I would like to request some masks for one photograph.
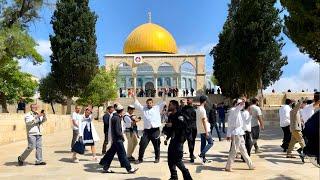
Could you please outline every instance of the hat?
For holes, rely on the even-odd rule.
[[[135,109],[134,105],[129,105],[128,108]]]
[[[123,110],[124,109],[122,105],[118,104],[116,108],[114,109],[117,111]]]
[[[202,102],[207,100],[207,96],[203,95],[201,96],[200,97],[200,101]]]

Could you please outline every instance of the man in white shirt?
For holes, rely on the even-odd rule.
[[[81,108],[77,105],[75,106],[75,110],[72,114],[71,117],[73,133],[71,144],[71,150],[76,141],[78,137],[79,133],[79,123],[82,119],[84,117],[80,114]]]
[[[316,106],[317,107],[319,107],[320,101],[314,102],[312,100],[308,100],[307,99],[306,104],[302,110],[302,114],[301,114],[303,122],[304,123],[306,123],[310,117],[314,114]]]
[[[283,133],[283,138],[282,142],[283,142],[281,146],[283,148],[283,152],[286,152],[288,148],[291,139],[290,124],[290,112],[292,109],[290,106],[290,104],[293,102],[289,99],[286,99],[285,101],[285,105],[284,105],[279,109],[280,125],[281,129],[282,127]]]
[[[210,133],[210,124],[208,120],[206,111],[204,107],[207,101],[207,97],[205,96],[200,96],[200,106],[197,108],[196,113],[196,123],[198,135],[199,133],[201,137],[201,152],[199,156],[201,159],[203,164],[204,163],[210,163],[211,161],[206,159],[205,155],[213,145],[213,141],[212,137]]]
[[[25,119],[27,134],[28,146],[25,150],[18,158],[18,165],[21,166],[23,165],[25,160],[30,154],[33,150],[34,149],[36,149],[36,161],[35,165],[46,165],[46,162],[43,161],[42,154],[42,129],[43,129],[42,125],[47,119],[45,114],[43,110],[39,114],[37,111],[37,106],[36,104],[32,104],[30,105],[31,111],[25,115]]]
[[[255,148],[255,152],[256,154],[261,152],[259,149],[257,142],[259,138],[260,133],[261,132],[259,131],[264,129],[264,123],[262,117],[262,112],[260,108],[260,107],[257,106],[258,100],[259,99],[253,98],[251,102],[252,102],[252,104],[250,108],[251,116],[252,116],[251,121],[251,131],[253,140],[253,144]]]
[[[243,121],[243,129],[245,134],[244,136],[245,142],[245,146],[247,150],[248,155],[250,156],[251,154],[251,149],[253,144],[252,143],[253,139],[252,141],[251,128],[251,118],[252,118],[250,114],[249,109],[250,105],[249,102],[245,102],[244,110],[241,113]],[[243,157],[242,158],[244,161]]]
[[[145,106],[141,105],[137,98],[136,99],[136,95],[134,95],[134,99],[135,101],[134,105],[136,109],[141,111],[143,115],[144,126],[144,130],[143,135],[141,138],[140,142],[138,162],[136,163],[142,163],[145,150],[146,148],[149,143],[150,139],[154,147],[155,155],[155,159],[154,163],[159,163],[160,157],[160,135],[161,117],[160,112],[161,114],[162,110],[166,104],[166,95],[167,97],[166,91],[163,96],[163,100],[156,105],[154,107],[152,99],[147,99],[146,104]]]
[[[254,167],[250,157],[249,157],[245,146],[245,142],[243,137],[244,133],[243,126],[243,121],[242,117],[241,112],[245,104],[246,98],[241,98],[243,99],[238,99],[233,102],[234,107],[230,109],[228,119],[227,140],[230,141],[231,139],[231,146],[228,159],[225,170],[228,171],[232,171],[231,166],[234,161],[238,149],[239,149],[241,154],[248,166],[250,170],[254,169]]]
[[[135,161],[135,159],[132,155],[138,142],[138,138],[136,133],[134,131],[134,127],[139,120],[136,117],[133,113],[134,113],[135,108],[133,105],[129,105],[128,108],[128,109],[123,118],[125,130],[125,134],[127,139],[127,157],[129,161]]]

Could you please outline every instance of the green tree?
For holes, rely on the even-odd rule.
[[[71,105],[72,97],[77,96],[86,88],[98,70],[98,58],[96,52],[96,42],[95,27],[97,16],[89,10],[88,1],[78,0],[61,0],[57,2],[55,11],[52,18],[51,23],[53,26],[54,35],[50,35],[51,46],[53,54],[51,56],[52,69],[52,74],[56,81],[61,91],[67,98],[67,114],[71,114]]]
[[[28,59],[35,63],[39,63],[43,62],[43,58],[38,54],[35,48],[37,44],[33,39],[27,32],[27,24],[38,17],[38,12],[42,4],[42,0],[36,0],[32,1],[28,0],[18,0],[12,1],[9,5],[5,0],[1,0],[0,3],[0,66],[6,63],[11,60],[16,59]]]
[[[257,95],[258,90],[266,89],[271,84],[278,80],[282,73],[281,67],[287,64],[287,58],[282,56],[281,50],[284,44],[282,38],[279,38],[282,27],[281,20],[279,16],[280,11],[274,7],[276,1],[272,0],[234,0],[229,8],[229,15],[222,32],[219,36],[219,42],[212,52],[214,59],[214,65],[215,75],[224,93],[228,96],[233,98],[242,95],[253,96]]]
[[[27,73],[20,72],[20,68],[18,65],[18,61],[14,60],[13,60],[0,67],[0,103],[2,107],[2,112],[4,113],[8,113],[7,104],[7,103],[11,104],[15,103],[22,97],[26,98],[27,102],[31,101],[30,96],[31,98],[34,94],[37,87],[37,81],[33,80],[31,75]]]
[[[40,96],[40,100],[41,100],[46,103],[49,103],[51,106],[53,113],[55,114],[54,104],[57,103],[64,105],[66,105],[66,99],[63,95],[59,89],[59,88],[51,73],[49,73],[46,77],[40,80],[39,88]]]
[[[284,16],[285,22],[285,26],[284,31],[287,36],[296,44],[300,51],[300,52],[309,54],[310,58],[311,58],[320,64],[320,0],[280,0],[283,7],[287,10],[289,14]]]
[[[117,77],[117,71],[113,70],[106,72],[105,68],[101,68],[99,71],[83,92],[81,93],[80,97],[77,101],[78,104],[85,105],[92,104],[90,105],[99,107],[104,105],[107,101],[111,101],[115,99],[117,96],[117,91],[118,89],[115,80]],[[98,116],[99,118],[99,113]]]

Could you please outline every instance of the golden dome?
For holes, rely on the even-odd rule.
[[[125,42],[123,50],[124,54],[141,53],[168,53],[172,54],[177,53],[177,48],[176,43],[173,37],[167,30],[160,26],[149,22],[141,25],[136,28],[130,33]]]

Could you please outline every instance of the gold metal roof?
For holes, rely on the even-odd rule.
[[[141,53],[168,53],[173,54],[177,53],[177,48],[176,43],[173,37],[167,30],[160,26],[156,24],[150,22],[141,25],[136,28],[130,33],[125,42],[124,46],[123,51],[126,54]]]

